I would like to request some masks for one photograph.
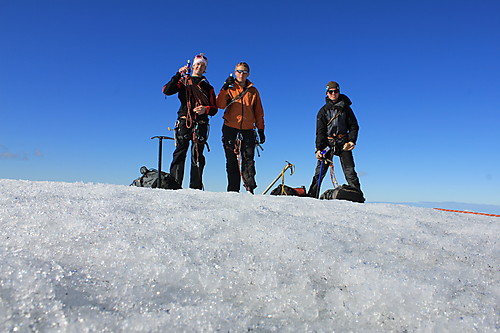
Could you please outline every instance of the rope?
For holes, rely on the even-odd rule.
[[[333,161],[330,161],[330,177],[332,182],[332,186],[333,184],[334,188],[339,187],[338,181],[337,181],[334,170],[334,165]]]
[[[448,209],[436,208],[432,208],[436,210],[451,212],[462,213],[463,213],[479,215],[489,216],[496,217],[500,217],[500,215],[492,214],[483,213],[467,211],[452,210]]]
[[[234,149],[234,153],[235,153],[238,165],[238,169],[243,183],[243,185],[247,191],[249,191],[242,173],[242,162],[243,158],[242,156],[241,149],[243,138],[241,132],[238,132],[238,133],[235,140]]]
[[[193,110],[191,101],[192,91],[192,81],[190,76],[188,75],[187,75],[182,78],[185,87],[186,93],[186,105],[187,109],[186,116],[186,128],[191,128],[193,125],[193,117],[192,110]]]
[[[186,104],[187,108],[186,119],[186,127],[191,128],[196,120],[196,114],[193,114],[193,108],[199,105],[206,105],[204,106],[210,105],[209,99],[198,85],[193,84],[192,79],[190,75],[183,76],[181,79],[186,89]],[[194,107],[192,106],[194,102]]]

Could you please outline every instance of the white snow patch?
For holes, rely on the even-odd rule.
[[[387,204],[359,204],[343,201],[321,201],[309,198],[283,197],[185,190],[173,191],[98,184],[20,181],[0,179],[0,331],[38,332],[306,332],[491,332],[499,330],[500,285],[499,280],[499,218],[437,211],[430,209]]]

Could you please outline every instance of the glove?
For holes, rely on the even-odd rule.
[[[233,76],[229,76],[224,83],[223,87],[222,85],[222,90],[226,90],[227,89],[234,84],[235,78]]]
[[[264,129],[258,129],[259,139],[259,144],[264,144],[266,139],[264,132]]]
[[[348,142],[344,144],[343,149],[345,151],[352,151],[354,149],[355,145],[353,142]]]
[[[315,154],[317,159],[320,160],[324,160],[327,152],[329,152],[331,148],[328,146],[321,150],[318,149]]]

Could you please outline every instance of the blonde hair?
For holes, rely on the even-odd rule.
[[[250,70],[249,65],[245,62],[241,62],[239,63],[235,66],[235,70],[238,66],[242,66],[246,68],[246,71],[247,69],[250,73]]]

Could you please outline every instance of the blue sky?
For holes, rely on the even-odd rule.
[[[500,1],[346,1],[268,2],[192,1],[188,3],[164,1],[0,1],[0,38],[2,46],[0,66],[0,178],[76,182],[97,182],[128,185],[137,177],[141,166],[157,167],[158,142],[150,139],[154,135],[173,135],[166,129],[174,125],[179,104],[176,96],[165,98],[161,92],[162,87],[176,71],[197,53],[204,52],[210,60],[206,76],[217,91],[238,61],[247,61],[251,67],[250,78],[260,91],[265,111],[267,141],[257,163],[258,193],[265,189],[289,160],[296,166],[294,175],[285,177],[289,186],[309,185],[315,168],[314,147],[315,115],[324,102],[326,83],[331,80],[339,81],[343,93],[351,98],[360,126],[360,134],[354,155],[364,194],[370,202],[461,202],[500,205],[500,133],[500,63]],[[224,191],[226,187],[225,162],[221,144],[222,109],[212,120],[204,182],[207,191]],[[164,145],[163,165],[168,169],[174,147],[169,143]],[[338,180],[343,180],[339,161],[335,160]],[[331,187],[327,177],[323,189]]]

